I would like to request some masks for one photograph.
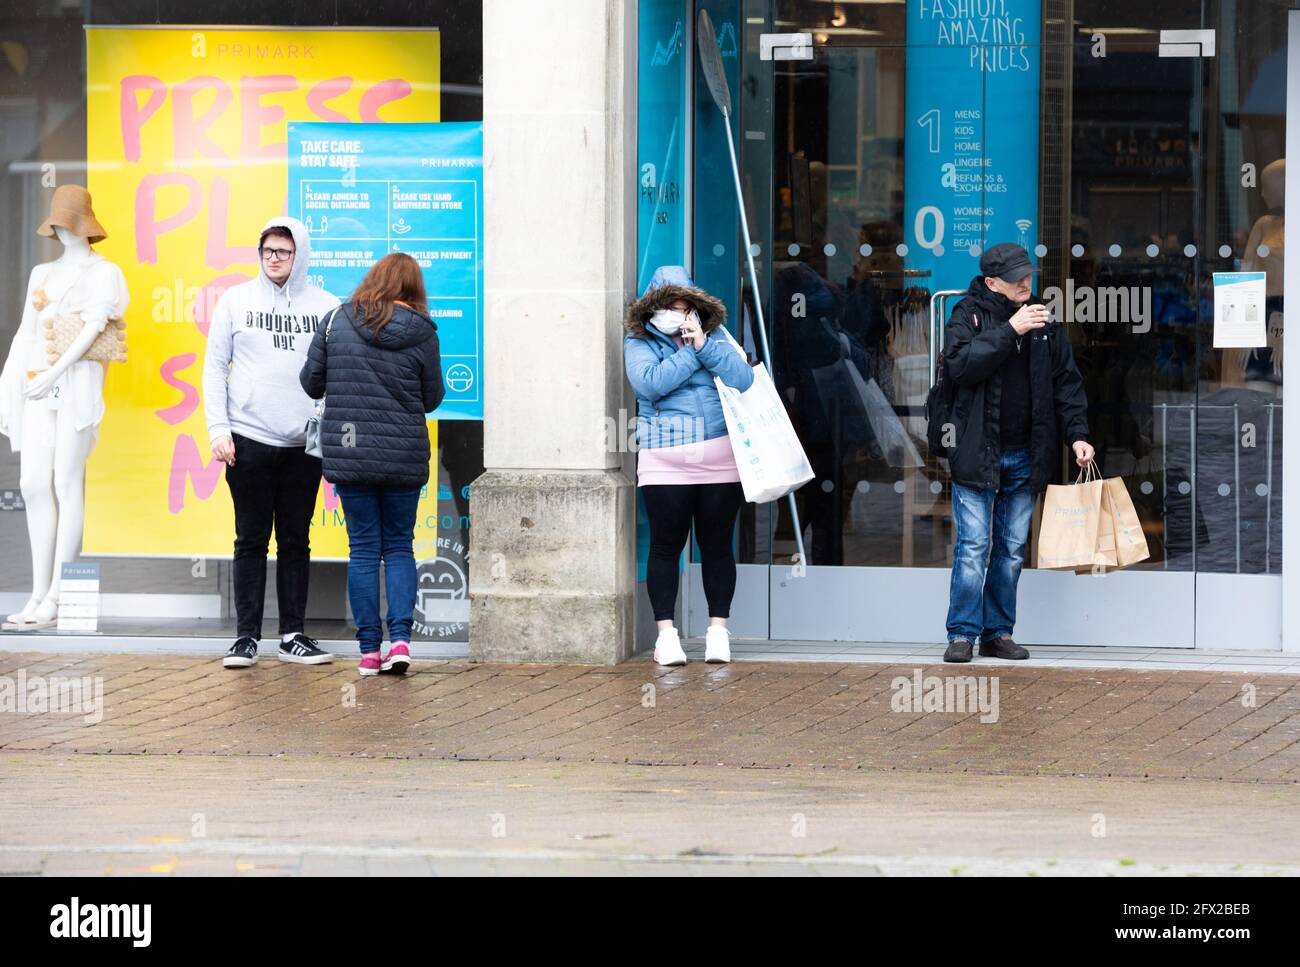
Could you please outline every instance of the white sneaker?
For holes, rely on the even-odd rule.
[[[687,661],[687,657],[681,645],[678,632],[674,627],[660,631],[655,644],[654,653],[654,659],[659,665],[667,667],[685,665]]]
[[[705,642],[706,646],[705,659],[706,663],[729,663],[731,659],[729,644],[730,633],[725,627],[710,625],[707,630]]]

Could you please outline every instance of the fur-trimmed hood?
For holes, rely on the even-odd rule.
[[[726,307],[722,301],[696,286],[685,269],[679,266],[664,266],[657,269],[645,293],[628,308],[624,321],[625,331],[628,335],[639,338],[648,338],[647,323],[657,310],[665,308],[678,299],[683,299],[694,306],[700,318],[703,332],[707,334],[724,324],[726,317]]]

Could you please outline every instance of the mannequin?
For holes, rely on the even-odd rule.
[[[1268,208],[1255,222],[1246,245],[1242,261],[1243,271],[1261,271],[1266,273],[1266,297],[1279,297],[1283,295],[1284,279],[1284,239],[1285,159],[1278,159],[1265,167],[1261,172],[1260,181],[1261,194]],[[1268,247],[1268,255],[1260,257],[1258,251],[1261,244]]]
[[[31,596],[21,610],[7,616],[4,630],[39,630],[56,624],[62,563],[75,560],[80,545],[84,519],[84,471],[104,413],[103,388],[106,364],[80,359],[110,318],[121,318],[129,300],[123,272],[90,248],[107,235],[92,213],[89,193],[79,186],[62,186],[55,192],[50,216],[37,233],[57,237],[64,250],[59,259],[34,267],[30,277],[21,322],[0,378],[0,432],[9,437],[13,451],[20,454],[20,484],[27,515],[33,579]],[[67,351],[52,363],[48,358],[42,323],[55,313],[80,315],[84,326]]]
[[[1225,355],[1224,385],[1246,384],[1274,396],[1280,396],[1283,353],[1282,335],[1284,274],[1284,239],[1285,159],[1278,159],[1265,167],[1260,174],[1260,185],[1262,196],[1268,208],[1254,223],[1246,245],[1241,264],[1242,271],[1265,272],[1267,346],[1259,349],[1237,349]],[[1269,254],[1262,256],[1258,253],[1262,244]]]

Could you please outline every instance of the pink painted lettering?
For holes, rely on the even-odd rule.
[[[166,98],[166,84],[159,78],[148,75],[129,75],[121,80],[120,113],[120,123],[125,161],[138,162],[141,157],[141,130],[144,124],[162,105]],[[140,106],[138,94],[142,90],[147,90],[149,94],[144,106]]]
[[[184,510],[187,478],[191,480],[195,496],[200,500],[207,500],[215,490],[221,478],[224,464],[214,458],[204,465],[193,436],[187,434],[176,437],[169,478],[168,497],[168,508],[171,513],[177,514]]]
[[[151,173],[143,176],[137,187],[135,209],[135,226],[137,258],[141,263],[156,263],[158,259],[157,237],[171,231],[190,221],[200,212],[203,195],[202,187],[195,177],[182,173]],[[178,212],[158,220],[158,196],[160,190],[170,186],[184,187],[187,193],[186,201]]]
[[[228,216],[230,204],[230,186],[224,177],[214,177],[211,188],[208,225],[205,249],[206,264],[211,268],[223,269],[233,264],[246,264],[257,260],[257,245],[235,246],[227,245],[228,229]]]
[[[208,135],[209,129],[225,111],[232,100],[233,95],[228,84],[217,77],[204,76],[187,80],[176,85],[173,90],[173,122],[174,156],[178,161],[200,156],[213,160],[226,160],[229,156]],[[216,92],[212,101],[199,117],[194,115],[194,101],[200,92],[209,89]]]
[[[361,120],[365,122],[383,122],[383,118],[379,117],[378,112],[383,105],[407,97],[412,91],[411,85],[403,79],[391,79],[374,84],[362,97],[359,110]]]
[[[312,87],[307,94],[308,106],[315,116],[324,121],[345,122],[351,120],[346,114],[327,106],[327,102],[336,98],[350,90],[353,84],[352,77],[337,77],[322,81]]]
[[[265,145],[261,144],[261,128],[271,126],[278,126],[286,114],[283,106],[262,104],[262,98],[267,95],[297,90],[298,84],[297,79],[290,75],[264,75],[241,78],[240,97],[242,118],[241,129],[241,152],[243,158],[283,159],[287,154],[287,143],[283,141]]]
[[[196,388],[176,374],[192,365],[197,360],[197,354],[192,352],[171,357],[161,366],[160,373],[163,382],[181,392],[183,398],[175,405],[154,411],[165,422],[174,425],[179,424],[197,409],[200,397]]]

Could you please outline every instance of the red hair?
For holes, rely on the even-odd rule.
[[[391,321],[394,304],[400,301],[419,313],[427,315],[427,299],[421,270],[415,259],[405,253],[395,252],[382,257],[368,272],[350,298],[354,319],[377,333]]]

